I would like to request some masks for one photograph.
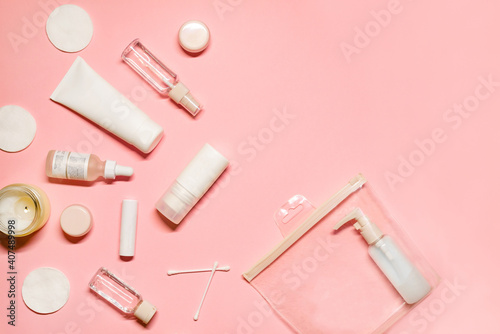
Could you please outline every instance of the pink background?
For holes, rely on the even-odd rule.
[[[480,78],[500,83],[498,2],[406,0],[392,1],[332,2],[212,0],[204,1],[72,1],[89,12],[95,28],[91,45],[77,54],[62,53],[49,43],[43,25],[56,0],[25,0],[0,3],[1,32],[3,40],[1,105],[17,104],[30,111],[37,121],[37,137],[28,149],[14,154],[0,151],[1,186],[19,182],[38,184],[49,194],[53,210],[48,224],[31,238],[17,241],[18,293],[27,274],[37,267],[48,266],[62,270],[71,281],[71,297],[63,309],[51,315],[37,315],[26,308],[18,294],[17,327],[6,326],[7,288],[5,278],[0,279],[0,332],[25,333],[141,333],[292,333],[284,323],[262,306],[263,299],[240,275],[282,239],[272,220],[274,211],[293,194],[302,193],[318,206],[357,173],[362,171],[389,209],[444,280],[439,289],[408,316],[391,329],[390,333],[498,333],[500,312],[497,262],[499,225],[496,218],[499,179],[495,175],[500,166],[497,155],[500,96],[499,84],[485,86]],[[146,157],[73,112],[49,100],[51,94],[78,54],[84,58],[98,73],[165,128],[165,136],[156,149]],[[153,207],[157,199],[206,141],[232,160],[231,167],[175,231],[164,222]],[[124,47],[137,37],[178,74],[206,108],[195,120],[168,99],[163,99],[119,58]],[[44,174],[45,156],[50,149],[90,152],[135,168],[131,181],[99,182],[84,186],[49,181]],[[86,284],[100,266],[105,266],[130,283],[160,310],[147,327],[121,317],[110,306],[98,304]],[[127,198],[139,200],[139,217],[135,257],[127,263],[118,256],[121,199]],[[57,221],[64,207],[76,203],[88,206],[96,223],[88,236],[76,243],[66,239]],[[188,19],[201,19],[213,33],[210,47],[198,57],[187,56],[176,42],[177,30]],[[209,276],[204,274],[167,277],[166,270],[210,267],[215,260],[232,268],[229,273],[216,273],[198,322],[192,320]],[[1,247],[0,271],[7,272],[6,247]],[[465,103],[462,116],[452,109]],[[278,120],[276,114],[291,115],[284,121]]]

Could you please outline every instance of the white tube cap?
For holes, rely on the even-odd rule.
[[[134,316],[140,320],[145,324],[148,324],[156,312],[157,308],[146,300],[143,300],[134,313]]]
[[[137,216],[138,202],[135,200],[125,199],[122,203],[121,221],[120,240],[120,246],[119,255],[125,257],[130,257],[134,256],[135,252],[136,227],[137,225]]]
[[[112,160],[106,160],[105,167],[104,175],[105,179],[115,179],[117,175],[118,176],[132,176],[134,171],[133,168],[119,165],[117,165],[117,162]]]
[[[158,144],[162,138],[164,133],[163,128],[151,119],[149,118],[145,118],[141,125],[138,127],[133,135],[133,140],[130,141],[130,143],[139,149],[144,153],[150,153]],[[132,122],[128,122],[128,124],[132,125],[133,121]]]
[[[158,201],[155,206],[159,212],[175,224],[179,224],[187,214],[218,178],[229,164],[228,160],[221,154],[208,144],[203,147]]]
[[[190,193],[189,191],[176,181],[174,182],[163,195],[161,199],[156,203],[156,209],[164,216],[174,223],[179,224],[182,220],[197,202],[198,202],[199,198]]]

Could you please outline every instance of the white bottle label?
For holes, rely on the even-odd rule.
[[[52,173],[53,177],[58,178],[66,178],[66,170],[67,160],[70,152],[64,151],[55,151],[53,158],[52,169]]]
[[[83,180],[87,180],[87,174],[90,157],[90,154],[77,153],[73,152],[61,151],[56,151],[54,155],[52,167],[52,173],[54,177],[70,179]]]
[[[90,157],[90,154],[87,154],[71,152],[68,157],[66,173],[68,179],[87,180],[87,174]]]

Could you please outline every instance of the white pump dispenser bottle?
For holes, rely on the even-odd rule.
[[[334,226],[335,231],[346,223],[352,220],[356,220],[354,226],[361,234],[369,246],[368,251],[371,257],[395,288],[407,304],[413,304],[423,299],[431,290],[431,286],[414,264],[410,261],[391,237],[383,234],[377,226],[366,217],[360,208],[356,208]]]

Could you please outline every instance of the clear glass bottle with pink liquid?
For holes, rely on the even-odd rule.
[[[46,161],[46,175],[51,178],[55,178],[90,181],[93,181],[100,177],[107,179],[114,179],[118,176],[130,176],[134,173],[132,168],[119,165],[115,161],[111,160],[101,161],[97,155],[64,151],[51,150],[48,153]]]
[[[147,301],[143,300],[142,296],[135,290],[105,268],[101,267],[90,281],[89,285],[90,289],[119,310],[122,313],[126,316],[134,316],[145,324],[148,324],[151,319],[154,315],[157,308]]]

